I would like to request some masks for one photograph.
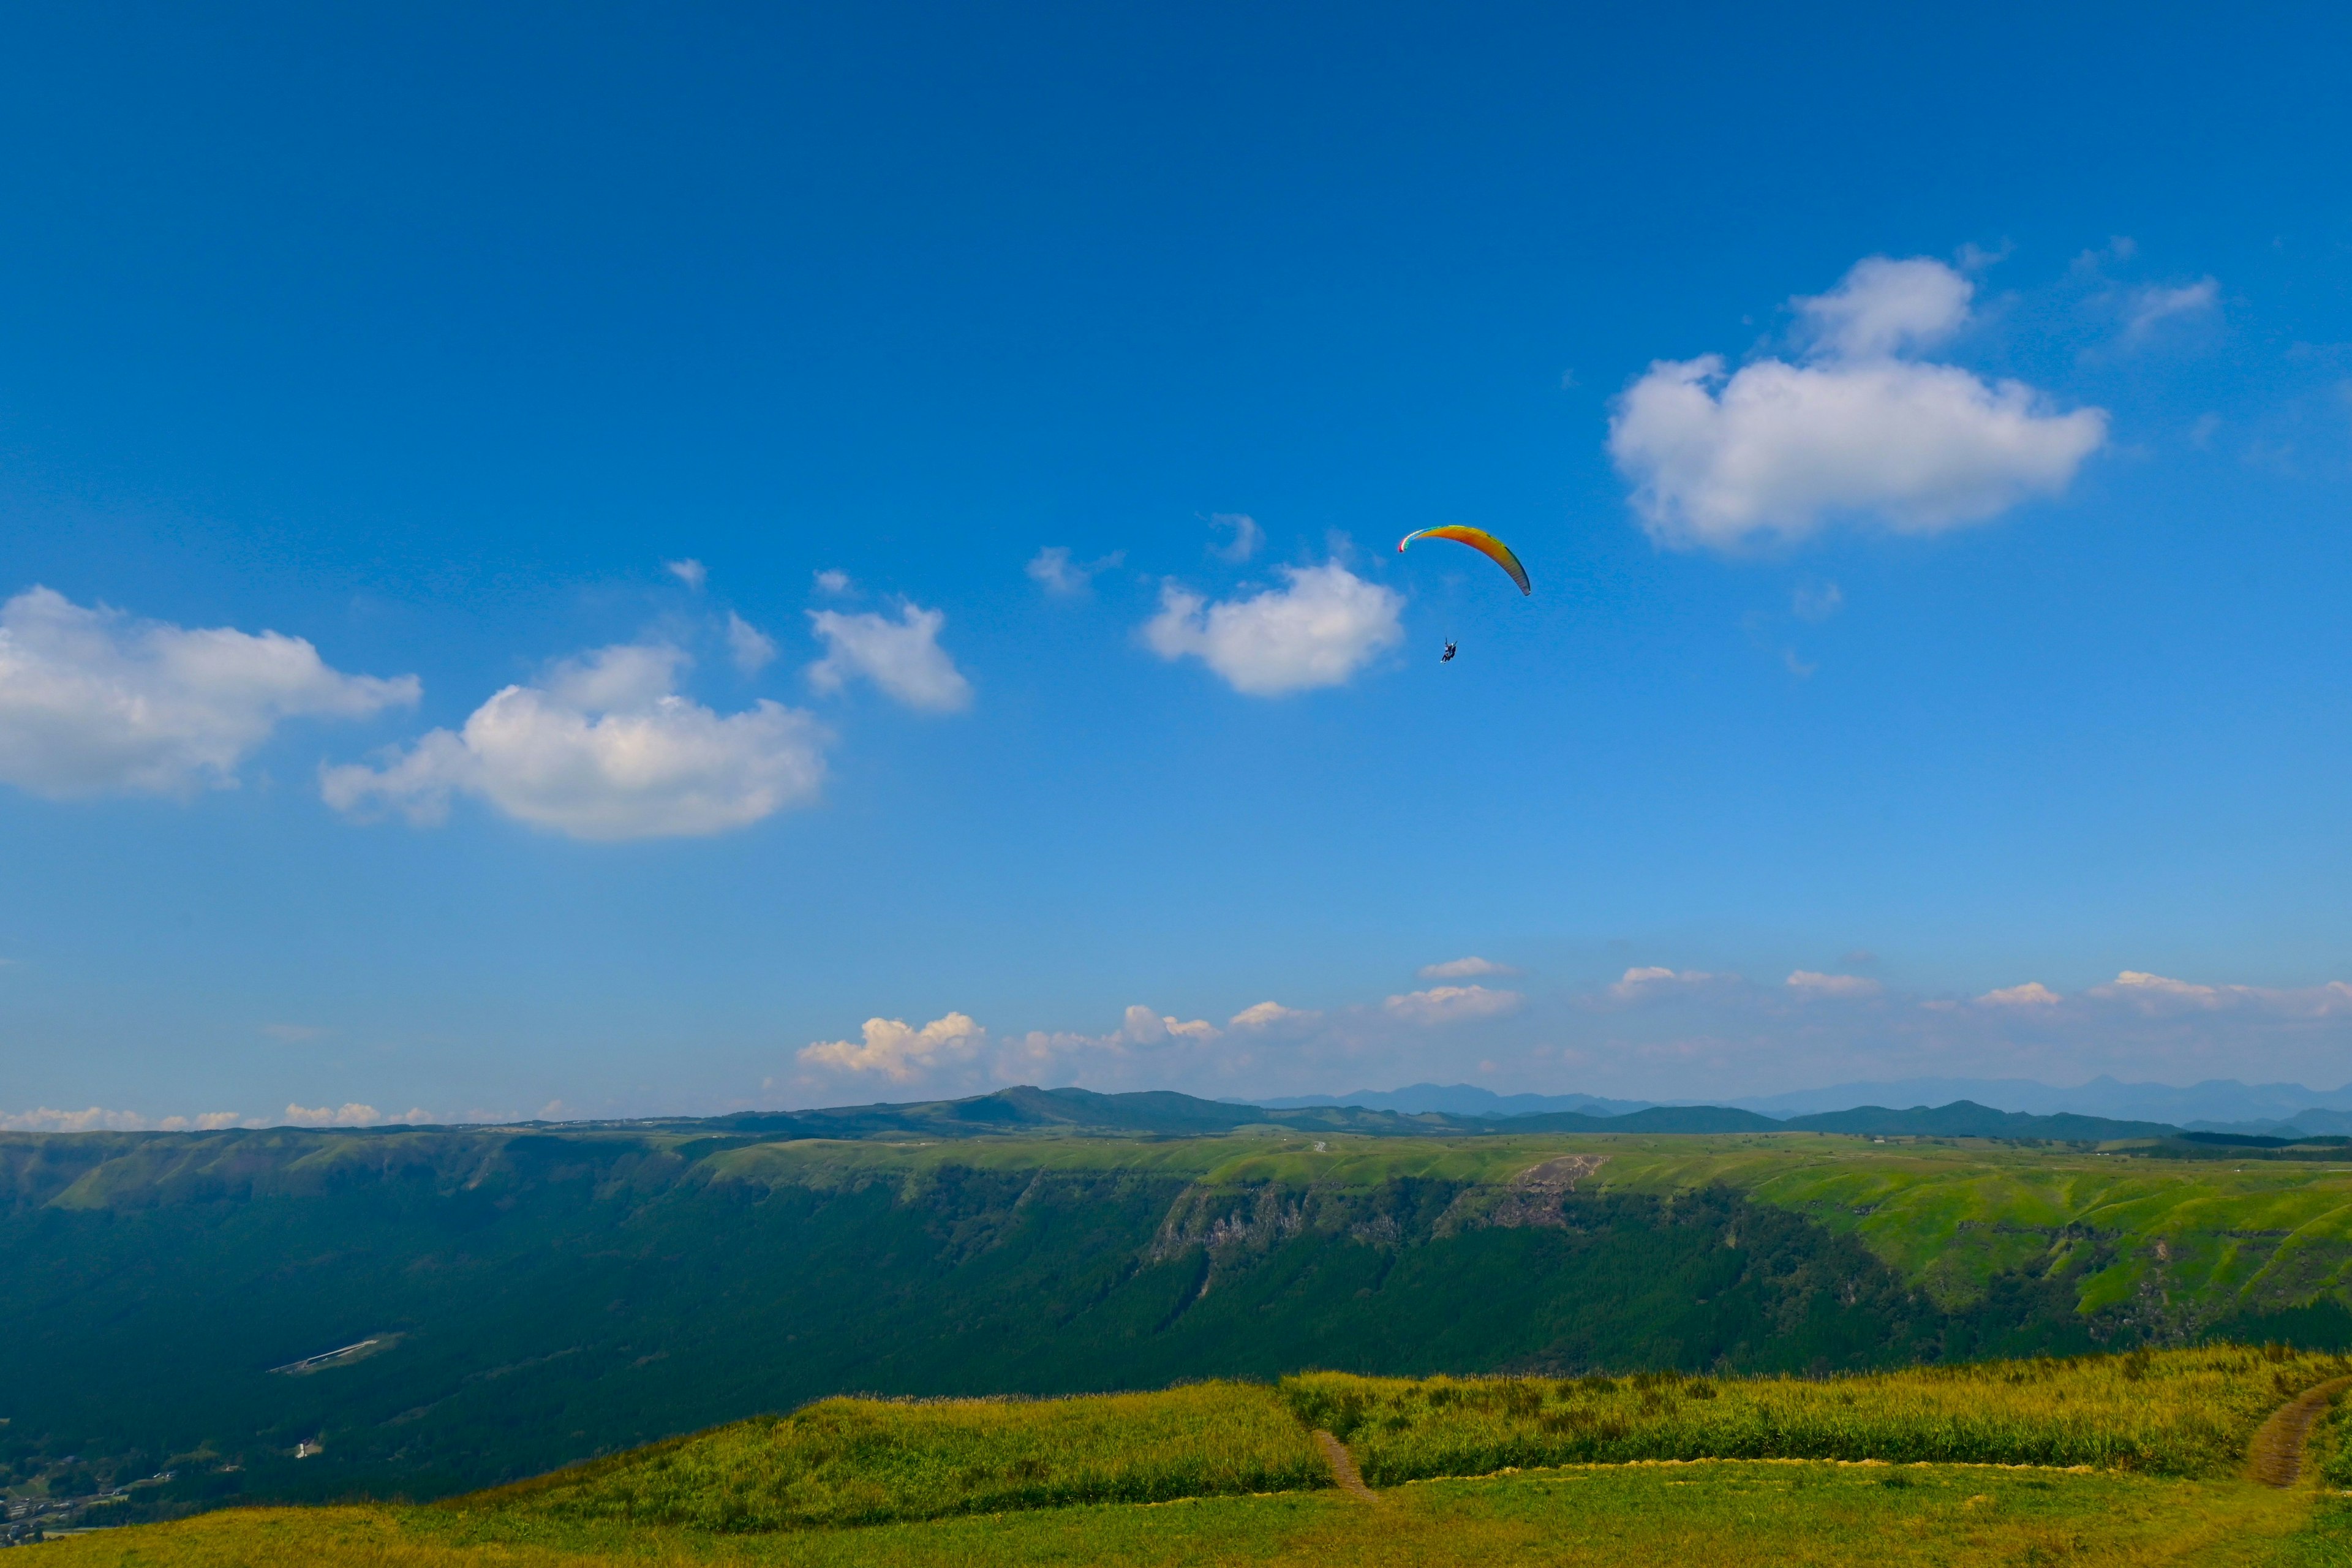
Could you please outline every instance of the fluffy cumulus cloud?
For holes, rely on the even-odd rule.
[[[1141,628],[1145,645],[1165,660],[1198,658],[1238,692],[1267,698],[1345,683],[1370,661],[1402,642],[1402,597],[1384,586],[1361,579],[1336,562],[1315,567],[1283,567],[1284,586],[1215,604],[1171,582],[1163,588],[1160,611]]]
[[[53,799],[126,793],[184,795],[200,788],[234,785],[239,764],[287,719],[360,720],[418,700],[419,684],[413,675],[386,679],[345,674],[330,668],[305,639],[266,631],[254,635],[226,627],[194,628],[137,619],[110,608],[79,606],[53,590],[36,586],[0,605],[0,780]]]
[[[1878,995],[1883,988],[1878,982],[1865,977],[1799,970],[1789,974],[1785,983],[1790,991],[1801,997],[1810,999],[1851,999]]]
[[[1392,1016],[1418,1026],[1444,1026],[1500,1016],[1517,1010],[1525,999],[1519,993],[1472,984],[1465,986],[1442,985],[1384,998],[1382,1009]]]
[[[469,795],[529,825],[582,839],[607,841],[715,834],[739,828],[815,798],[824,775],[825,731],[809,715],[763,700],[742,712],[724,716],[676,692],[677,679],[688,659],[679,649],[656,645],[622,645],[558,666],[541,684],[509,686],[479,706],[458,731],[438,729],[368,763],[321,768],[321,794],[335,808],[361,817],[395,812],[422,826],[442,821],[453,795]]]
[[[1767,357],[1730,372],[1721,355],[1656,363],[1620,397],[1611,422],[1609,451],[1634,489],[1633,502],[1654,537],[1670,547],[1734,550],[1763,542],[1801,540],[1835,518],[1863,521],[1916,534],[1988,519],[2029,498],[2063,492],[2086,458],[2105,442],[2107,415],[2095,407],[2059,413],[2036,391],[2013,379],[1990,383],[1961,368],[1916,357],[1966,324],[1972,286],[1962,275],[1931,259],[1861,261],[1830,294],[1796,301],[1810,345],[1798,363]]]
[[[1448,980],[1511,975],[1518,973],[1514,967],[1476,956],[1469,956],[1425,965],[1417,971],[1417,977],[1423,980]]]
[[[809,667],[808,678],[820,692],[837,692],[853,679],[866,679],[901,703],[922,711],[950,713],[971,706],[972,687],[938,642],[947,617],[938,609],[926,610],[908,603],[895,620],[876,613],[809,612],[813,630],[827,648],[826,657]]]
[[[988,1043],[987,1030],[968,1016],[952,1012],[917,1029],[902,1020],[877,1017],[866,1020],[859,1041],[839,1040],[814,1042],[799,1051],[799,1060],[805,1066],[854,1074],[874,1073],[900,1083],[943,1066],[961,1065],[973,1059]]]

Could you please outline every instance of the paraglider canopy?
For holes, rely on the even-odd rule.
[[[1415,539],[1436,538],[1452,540],[1468,546],[1486,555],[1502,568],[1518,586],[1523,595],[1531,595],[1531,585],[1527,574],[1514,552],[1497,538],[1484,530],[1465,525],[1442,525],[1410,533],[1399,543],[1400,553]]]

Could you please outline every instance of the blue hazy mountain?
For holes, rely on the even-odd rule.
[[[1504,1095],[1470,1084],[1442,1085],[1421,1083],[1384,1091],[1360,1090],[1346,1094],[1261,1099],[1251,1102],[1270,1109],[1298,1109],[1326,1106],[1341,1106],[1415,1114],[1433,1112],[1468,1117],[1499,1117],[1570,1112],[1596,1116],[1615,1116],[1648,1108],[1658,1102],[1634,1100],[1616,1100],[1583,1094],[1549,1096],[1527,1093]]]
[[[1710,1104],[1741,1109],[1780,1120],[1871,1107],[1940,1106],[1962,1100],[2000,1110],[2041,1116],[2078,1115],[2127,1121],[2160,1122],[2199,1130],[2270,1134],[2281,1131],[2328,1134],[2352,1133],[2352,1085],[2326,1091],[2290,1083],[2247,1084],[2235,1080],[2208,1080],[2190,1086],[2122,1081],[2104,1076],[2076,1087],[2061,1088],[2024,1079],[1923,1078],[1849,1083],[1766,1096],[1659,1101],[1612,1099],[1587,1094],[1501,1094],[1475,1085],[1417,1083],[1392,1089],[1265,1099],[1252,1102],[1268,1108],[1352,1107],[1410,1115],[1429,1113],[1488,1118],[1573,1112],[1607,1118],[1661,1104]]]
[[[2291,1083],[2246,1084],[2236,1080],[2208,1080],[2187,1087],[2146,1082],[2129,1083],[2104,1076],[2073,1088],[2057,1088],[2029,1079],[1926,1079],[1843,1084],[1822,1089],[1717,1101],[1782,1119],[1853,1108],[1858,1105],[1939,1105],[1961,1099],[2002,1110],[2041,1115],[2072,1114],[2182,1125],[2295,1121],[2305,1111],[2352,1111],[2352,1086],[2323,1091]],[[2337,1127],[2298,1123],[2302,1131],[2339,1131]]]

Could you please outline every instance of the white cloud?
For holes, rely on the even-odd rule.
[[[971,703],[971,687],[937,641],[945,621],[943,611],[923,609],[910,603],[903,605],[898,622],[872,613],[809,612],[814,634],[827,646],[827,657],[809,667],[808,677],[820,692],[836,692],[853,677],[865,677],[904,705],[929,712],[959,711]]]
[[[1401,596],[1332,563],[1312,568],[1283,567],[1287,587],[1262,591],[1249,597],[1213,604],[1172,583],[1163,588],[1160,612],[1141,628],[1146,645],[1165,660],[1196,656],[1235,689],[1248,695],[1272,696],[1344,683],[1371,659],[1402,641]]]
[[[136,619],[107,607],[86,608],[37,585],[0,605],[0,780],[52,799],[125,792],[184,795],[202,786],[233,787],[239,763],[290,718],[366,719],[392,706],[415,703],[421,688],[414,675],[387,679],[342,674],[327,666],[309,641],[268,631],[253,635],[229,628],[191,628]]]
[[[730,610],[728,616],[727,636],[731,659],[739,672],[747,677],[756,674],[774,659],[779,650],[773,639],[755,627]]]
[[[951,1012],[917,1029],[899,1020],[878,1017],[866,1019],[858,1043],[840,1040],[813,1043],[798,1052],[798,1059],[805,1065],[857,1073],[877,1072],[895,1081],[905,1082],[923,1072],[971,1060],[987,1043],[987,1030],[966,1015]]]
[[[1796,542],[1836,518],[1871,519],[1898,532],[1926,533],[1989,518],[2032,496],[2063,492],[2084,459],[2105,441],[2107,414],[2096,407],[2056,414],[2034,390],[2015,380],[1989,384],[1962,368],[1899,356],[1946,337],[1965,322],[1971,283],[1939,262],[1869,258],[1833,291],[1798,303],[1813,338],[1806,363],[1767,358],[1729,373],[1721,355],[1656,363],[1617,400],[1608,449],[1634,489],[1633,504],[1654,539],[1670,547],[1733,550],[1762,541]]]
[[[1138,1004],[1125,1008],[1119,1027],[1106,1035],[1036,1032],[999,1038],[970,1016],[954,1011],[917,1029],[902,1020],[877,1017],[864,1023],[861,1040],[814,1041],[796,1054],[803,1067],[831,1073],[879,1074],[898,1084],[926,1077],[936,1085],[976,1088],[981,1082],[1046,1078],[1090,1059],[1122,1058],[1182,1043],[1201,1045],[1219,1037],[1222,1032],[1205,1020],[1184,1020]]]
[[[438,728],[377,763],[321,767],[321,795],[336,809],[359,816],[395,810],[420,826],[441,821],[453,794],[473,794],[516,819],[579,838],[605,841],[713,834],[738,828],[814,798],[824,779],[825,731],[810,715],[766,700],[726,717],[674,692],[684,653],[662,646],[622,645],[558,667],[541,686],[509,686],[478,708],[458,732]]]
[[[1389,1015],[1417,1025],[1436,1026],[1494,1016],[1516,1010],[1525,999],[1518,992],[1490,989],[1474,984],[1467,986],[1439,986],[1385,998],[1382,1006]]]
[[[2064,1001],[2062,996],[2038,982],[2029,982],[2018,985],[1992,990],[1976,998],[1979,1004],[1995,1006],[2020,1007],[2040,1007],[2056,1005]]]
[[[1159,1015],[1148,1006],[1134,1005],[1125,1008],[1121,1028],[1115,1037],[1124,1043],[1139,1046],[1158,1045],[1177,1037],[1198,1041],[1215,1038],[1221,1032],[1205,1020],[1181,1021],[1174,1016]]]
[[[150,1125],[145,1118],[131,1112],[92,1107],[78,1111],[67,1111],[45,1107],[23,1113],[0,1113],[0,1131],[42,1132],[82,1132],[95,1131],[147,1131]]]
[[[290,1102],[284,1111],[283,1124],[300,1127],[358,1127],[426,1123],[432,1120],[425,1110],[414,1108],[404,1114],[386,1116],[372,1106],[355,1102],[348,1102],[340,1107],[305,1108]]]
[[[2135,339],[2147,336],[2158,324],[2171,318],[2202,314],[2218,308],[2218,279],[2208,277],[2194,283],[2179,287],[2145,286],[2131,292],[2125,311],[2125,335]]]
[[[1789,975],[1785,983],[1790,990],[1805,999],[1850,999],[1877,995],[1882,988],[1878,982],[1865,977],[1798,970]]]
[[[1707,972],[1677,970],[1661,966],[1629,967],[1619,979],[1604,990],[1608,999],[1621,1003],[1639,1002],[1676,992],[1690,991],[1724,984],[1736,977]]]
[[[2143,1005],[2186,1005],[2200,1007],[2218,1006],[2232,999],[2235,994],[2251,994],[2251,988],[2238,987],[2221,988],[2183,981],[2149,973],[2125,970],[2110,984],[2091,988],[2085,994],[2103,1001],[2123,1001]]]
[[[1224,544],[1212,547],[1212,552],[1230,563],[1238,563],[1249,561],[1255,553],[1263,542],[1263,531],[1254,518],[1246,514],[1232,513],[1211,514],[1208,521],[1213,531],[1231,533],[1231,537]]]
[[[706,585],[708,572],[704,564],[695,558],[665,562],[665,569],[696,593],[701,592]]]
[[[1425,980],[1444,980],[1517,974],[1518,971],[1511,966],[1475,956],[1470,956],[1423,966],[1417,971],[1417,977]]]
[[[1816,354],[1847,360],[1878,359],[1929,347],[1948,338],[1967,321],[1974,285],[1958,272],[1930,258],[1895,259],[1874,256],[1858,262],[1836,288],[1826,294],[1793,301],[1807,325]]]
[[[79,1111],[66,1111],[45,1108],[19,1114],[0,1113],[0,1131],[46,1132],[83,1132],[94,1131],[215,1131],[240,1125],[239,1113],[230,1111],[205,1113],[194,1116],[173,1115],[152,1121],[139,1113],[92,1107]]]
[[[1122,563],[1125,552],[1114,552],[1089,563],[1076,562],[1067,547],[1049,546],[1043,549],[1024,565],[1024,573],[1049,594],[1058,596],[1075,596],[1087,592],[1094,576]]]
[[[853,585],[852,579],[845,572],[836,569],[818,570],[813,576],[817,589],[831,595],[843,595],[851,592]]]
[[[1309,1020],[1321,1016],[1317,1011],[1290,1008],[1270,1000],[1246,1007],[1228,1019],[1230,1027],[1257,1029],[1293,1020]]]

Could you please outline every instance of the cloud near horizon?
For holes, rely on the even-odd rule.
[[[1501,1016],[1517,1010],[1526,999],[1519,992],[1490,989],[1474,984],[1466,986],[1444,985],[1384,998],[1382,1007],[1390,1015],[1421,1026],[1451,1024]]]
[[[812,716],[766,700],[726,717],[676,692],[678,675],[690,661],[683,650],[662,645],[618,645],[558,665],[538,686],[509,685],[480,705],[457,731],[439,728],[367,763],[320,767],[320,794],[333,808],[362,820],[396,813],[419,827],[444,822],[453,795],[470,795],[529,826],[590,841],[705,836],[740,828],[816,797],[824,777],[827,732]]]
[[[54,800],[115,795],[191,795],[202,789],[236,787],[239,765],[289,719],[362,720],[418,702],[422,686],[414,674],[387,679],[343,674],[326,665],[310,641],[270,631],[250,634],[227,627],[194,628],[135,618],[106,605],[82,607],[47,587],[34,586],[0,605],[0,781]]]
[[[1633,503],[1653,538],[1668,548],[1735,552],[1761,543],[1795,543],[1837,520],[1864,521],[1899,533],[1927,534],[1990,519],[2031,498],[2063,493],[2085,458],[2105,443],[2108,417],[2102,408],[2057,413],[2042,394],[2014,379],[1988,383],[1966,369],[1914,357],[1955,334],[1967,323],[1973,283],[1934,259],[1874,257],[1859,261],[1830,293],[1795,301],[1808,346],[1799,363],[1767,357],[1731,371],[1721,354],[1655,363],[1616,400],[1607,449],[1633,489]]]
[[[1878,995],[1882,990],[1881,983],[1865,977],[1799,970],[1788,975],[1785,985],[1800,997],[1831,999],[1855,999]]]
[[[798,1052],[795,1104],[854,1103],[862,1079],[906,1099],[979,1093],[1017,1083],[1074,1084],[1102,1091],[1171,1089],[1230,1100],[1334,1091],[1375,1082],[1454,1082],[1475,1060],[1478,1080],[1498,1090],[1688,1100],[1695,1093],[1729,1098],[1822,1084],[1932,1076],[2026,1077],[2063,1084],[2119,1070],[2184,1082],[2242,1075],[2250,1050],[2260,1053],[2264,1074],[2336,1082],[2352,1040],[2352,984],[2273,988],[2197,983],[2135,970],[2067,995],[2032,981],[1964,999],[1926,995],[1864,977],[1798,969],[1780,984],[1755,984],[1734,973],[1642,965],[1593,987],[1530,995],[1474,984],[1445,984],[1324,1009],[1294,1008],[1270,999],[1241,1008],[1223,1026],[1133,1005],[1109,1031],[995,1034],[960,1012],[921,1026],[877,1016],[857,1039],[817,1041]]]
[[[1516,968],[1476,956],[1467,957],[1424,965],[1416,972],[1416,977],[1424,980],[1446,980],[1496,976],[1510,976],[1519,973]]]
[[[369,1105],[350,1101],[339,1107],[307,1108],[289,1102],[281,1117],[247,1117],[234,1110],[151,1118],[137,1112],[92,1107],[75,1112],[45,1108],[24,1113],[0,1113],[0,1131],[73,1133],[100,1131],[208,1131],[239,1128],[257,1129],[281,1126],[318,1128],[426,1124],[436,1120],[419,1107],[400,1115],[386,1116]]]

